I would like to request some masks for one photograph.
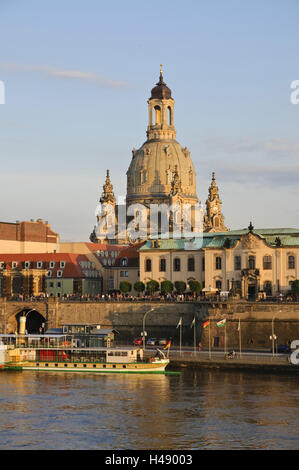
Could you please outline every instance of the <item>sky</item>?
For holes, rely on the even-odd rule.
[[[133,147],[138,148],[145,142],[148,119],[147,99],[159,76],[160,63],[163,64],[164,80],[171,89],[175,104],[174,120],[178,143],[189,148],[197,175],[197,195],[205,204],[213,170],[219,187],[226,227],[233,229],[246,228],[251,220],[256,228],[299,227],[299,106],[291,103],[291,83],[299,78],[299,0],[215,0],[111,1],[93,0],[0,0],[0,80],[5,86],[5,104],[0,104],[0,159],[1,163],[0,190],[0,220],[11,222],[41,218],[49,222],[53,230],[59,233],[62,241],[87,241],[96,222],[95,213],[108,167],[116,196],[126,196],[126,172],[130,163]]]

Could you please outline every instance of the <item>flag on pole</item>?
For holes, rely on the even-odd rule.
[[[207,321],[203,323],[203,328],[205,328],[210,324],[210,320],[207,320]]]
[[[194,327],[195,325],[195,316],[190,326],[190,328]]]
[[[170,339],[163,349],[164,350],[169,349],[171,344],[171,340]]]
[[[226,326],[226,319],[224,319],[222,320],[218,322],[217,321],[217,325],[219,328],[222,327]]]
[[[182,317],[181,317],[178,323],[176,328],[179,328],[177,327],[182,326]]]

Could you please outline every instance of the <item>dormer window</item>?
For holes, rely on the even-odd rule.
[[[37,268],[40,269],[42,268],[43,264],[43,262],[42,261],[38,261],[37,264]]]
[[[5,265],[5,264],[2,260],[0,263],[0,269],[4,269]]]
[[[30,267],[30,261],[25,261],[25,269],[29,269]]]
[[[122,258],[121,261],[121,266],[124,267],[128,266],[128,259],[126,258]]]
[[[66,262],[64,261],[60,261],[60,268],[63,268],[61,269],[65,268]]]
[[[61,270],[58,270],[57,273],[57,277],[62,277],[62,273],[63,274]]]
[[[48,270],[50,271],[47,271],[47,275],[45,276],[50,277],[52,276],[52,271]]]
[[[12,263],[12,269],[13,269],[17,268],[18,264],[18,262],[14,261]]]
[[[49,266],[52,270],[55,266],[55,261],[50,261]]]

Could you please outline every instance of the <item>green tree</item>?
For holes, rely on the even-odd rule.
[[[200,282],[195,280],[190,280],[189,283],[189,287],[191,292],[193,293],[197,293],[197,294],[201,292],[202,290],[202,286]]]
[[[175,288],[178,294],[183,294],[186,289],[186,283],[183,281],[176,281],[175,284]]]
[[[147,285],[147,289],[150,294],[154,294],[153,293],[158,291],[159,289],[159,284],[157,281],[153,280],[150,280],[152,281],[147,282],[146,287]]]
[[[173,289],[173,285],[171,281],[167,280],[161,282],[161,293],[165,295],[171,293],[172,293]]]
[[[131,283],[127,281],[122,281],[121,283],[120,281],[120,286],[119,286],[122,293],[127,293],[131,291],[132,287]]]
[[[145,290],[145,286],[143,282],[141,281],[137,281],[134,285],[134,287],[135,291],[139,293],[139,294]]]

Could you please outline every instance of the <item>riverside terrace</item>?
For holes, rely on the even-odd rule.
[[[207,338],[207,328],[203,329],[203,323],[209,318],[211,325],[210,331],[212,344],[216,349],[222,347],[224,334],[223,328],[218,328],[216,323],[225,318],[227,325],[226,330],[231,347],[238,345],[238,324],[241,323],[243,344],[245,348],[270,350],[271,345],[270,336],[275,333],[279,345],[288,345],[291,341],[299,339],[299,302],[250,302],[243,300],[236,300],[174,301],[149,300],[133,301],[102,300],[94,301],[63,300],[56,298],[28,301],[16,301],[0,298],[0,333],[5,334],[19,332],[20,318],[26,316],[26,329],[29,334],[45,332],[50,329],[73,323],[96,324],[104,328],[115,328],[119,333],[117,340],[124,344],[132,344],[133,339],[140,336],[143,329],[143,322],[146,314],[145,330],[149,337],[162,338],[172,338],[173,344],[179,344],[180,329],[178,325],[182,318],[182,328],[183,344],[192,346],[194,342],[194,330],[196,330],[196,342],[201,341],[206,348]],[[195,329],[191,326],[195,318]]]

